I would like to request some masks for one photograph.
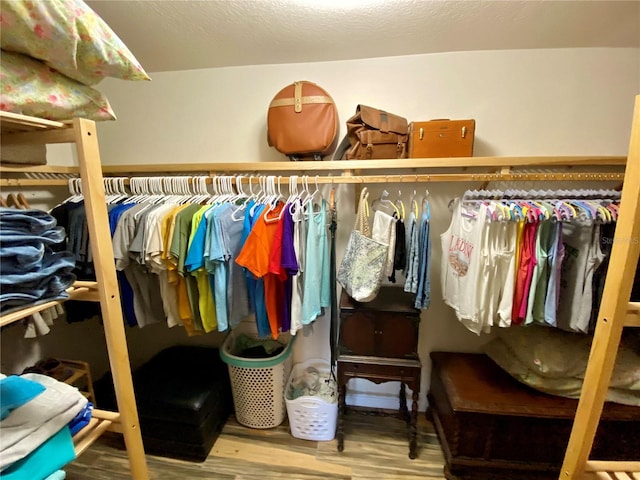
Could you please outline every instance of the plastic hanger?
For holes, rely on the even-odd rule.
[[[423,213],[424,212],[426,212],[426,217],[427,221],[430,221],[430,214],[431,214],[430,210],[429,193],[428,189],[425,189],[425,193],[423,197],[422,204]]]
[[[415,218],[418,218],[419,214],[419,205],[416,199],[417,192],[414,189],[413,194],[410,203],[411,204],[411,208],[414,214]]]
[[[379,210],[384,211],[383,209],[388,208],[393,208],[391,214],[395,213],[396,218],[400,217],[400,212],[394,202],[393,202],[385,197],[389,197],[389,193],[385,188],[382,192],[379,198],[372,203],[371,207],[375,210]],[[384,213],[389,213],[388,211]]]
[[[315,179],[315,190],[311,194],[307,196],[302,204],[303,207],[307,207],[310,203],[312,208],[313,205],[313,200],[319,195],[318,202],[320,202],[324,199],[318,185],[318,176],[316,176]],[[308,209],[311,211],[312,209],[313,208]]]
[[[398,190],[398,196],[395,202],[396,207],[398,208],[399,215],[399,219],[404,222],[406,217],[406,211],[404,203],[401,197],[402,193],[401,190]]]

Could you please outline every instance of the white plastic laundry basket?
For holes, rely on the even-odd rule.
[[[285,418],[284,389],[291,367],[291,352],[293,341],[289,334],[281,334],[277,340],[285,347],[281,353],[273,357],[262,359],[244,358],[236,355],[235,343],[238,335],[243,333],[253,338],[257,338],[257,334],[251,329],[243,329],[242,325],[230,333],[220,350],[220,355],[223,361],[228,365],[236,418],[239,423],[245,426],[258,429],[272,428],[281,424]]]
[[[320,373],[329,374],[330,370],[330,363],[321,359],[310,359],[294,366],[285,390],[285,402],[292,436],[300,439],[320,441],[328,441],[333,439],[335,435],[338,409],[337,396],[335,389],[335,382],[333,382],[335,395],[334,402],[329,402],[322,398],[313,396],[302,396],[295,399],[289,399],[290,385],[303,374],[308,367],[315,367]]]

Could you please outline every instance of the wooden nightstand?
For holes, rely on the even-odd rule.
[[[342,451],[344,447],[344,417],[346,406],[346,389],[348,381],[352,378],[363,378],[378,384],[389,381],[397,381],[401,383],[399,397],[400,401],[399,414],[407,423],[409,431],[409,457],[413,459],[416,455],[416,429],[418,400],[421,376],[421,366],[417,352],[420,310],[413,308],[413,295],[406,293],[399,287],[383,287],[374,301],[366,303],[356,302],[343,291],[340,300],[340,331],[337,373],[339,410],[337,432],[338,450]],[[409,415],[406,399],[405,386],[409,386],[412,391],[412,407]]]

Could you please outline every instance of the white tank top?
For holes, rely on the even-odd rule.
[[[501,299],[509,273],[511,274],[511,283],[508,295],[513,296],[513,266],[515,234],[515,224],[511,222],[495,221],[487,224],[485,230],[482,254],[481,272],[479,276],[479,283],[480,296],[479,300],[482,329],[483,333],[489,333],[492,326],[497,325],[502,327],[510,325],[510,315],[508,322],[502,321],[498,313]]]
[[[491,292],[494,286],[492,282],[495,275],[495,268],[493,267],[495,235],[496,231],[495,224],[487,222],[485,226],[482,230],[478,278],[477,285],[478,294],[477,299],[478,316],[476,320],[462,318],[461,321],[468,329],[477,334],[484,332],[489,332],[492,324],[491,312],[492,306]]]
[[[451,223],[448,229],[441,236],[442,251],[441,270],[444,302],[456,310],[458,318],[478,322],[479,314],[479,278],[481,261],[482,237],[486,216],[486,207],[482,205],[475,210],[462,208],[461,201],[457,198]]]
[[[497,268],[500,272],[497,274],[496,285],[500,289],[499,296],[499,302],[497,312],[497,319],[499,327],[507,327],[511,326],[513,301],[515,284],[515,256],[517,237],[517,224],[512,221],[508,221],[502,224],[503,228],[501,233],[500,242],[501,247],[496,262]]]

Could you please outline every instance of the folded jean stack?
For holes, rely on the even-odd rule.
[[[74,387],[58,381],[48,376],[34,373],[28,373],[20,376],[14,375],[6,377],[0,373],[0,392],[1,398],[0,433],[2,440],[0,447],[0,477],[4,480],[32,480],[36,479],[59,480],[64,479],[66,475],[61,468],[76,458],[72,436],[89,423],[92,415],[93,405]]]
[[[63,299],[69,297],[65,290],[76,280],[72,271],[75,265],[75,258],[72,253],[59,250],[65,238],[65,232],[62,227],[58,227],[55,218],[43,211],[33,209],[29,210],[19,210],[11,208],[0,208],[0,312],[5,313],[28,304],[38,303],[46,300]]]

